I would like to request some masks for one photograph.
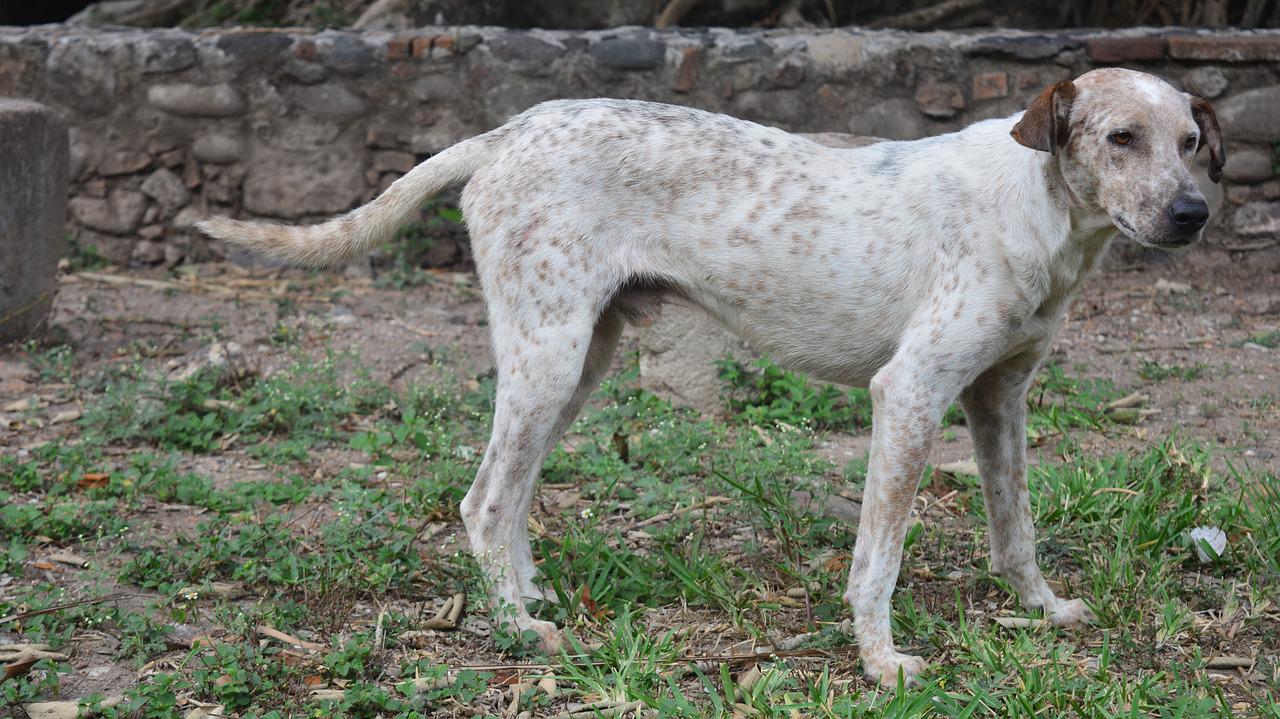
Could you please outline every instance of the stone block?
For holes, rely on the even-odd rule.
[[[1103,37],[1086,39],[1084,43],[1086,52],[1092,61],[1105,64],[1160,60],[1164,58],[1166,40],[1162,37]]]
[[[1280,236],[1280,203],[1274,202],[1251,202],[1240,207],[1234,212],[1233,222],[1235,233],[1242,237],[1248,238],[1271,237]]]
[[[878,103],[851,117],[849,128],[853,134],[872,135],[897,140],[912,140],[921,138],[929,134],[924,121],[912,101],[902,98],[895,98]]]
[[[341,74],[354,75],[368,71],[378,60],[378,52],[376,47],[366,42],[362,34],[350,33],[336,33],[328,37],[321,35],[322,40],[317,43],[321,52],[321,61],[327,67]]]
[[[614,38],[601,41],[591,46],[590,53],[600,65],[613,69],[631,71],[652,69],[662,65],[665,58],[665,45],[659,41],[637,38]]]
[[[287,34],[254,30],[252,31],[236,31],[223,33],[216,40],[216,47],[227,55],[250,67],[280,63],[293,45],[293,41]]]
[[[864,39],[841,31],[834,31],[820,34],[806,41],[806,47],[810,58],[817,67],[826,71],[835,71],[846,70],[861,64],[864,54]]]
[[[243,196],[245,208],[254,215],[292,219],[310,215],[330,215],[351,209],[364,198],[366,183],[359,158],[343,153],[285,153],[260,149],[248,164],[248,172],[244,182]]]
[[[1000,98],[1008,95],[1008,75],[1004,72],[992,72],[975,75],[972,81],[972,95],[975,100],[984,100]]]
[[[1244,147],[1237,150],[1233,147],[1229,155],[1229,159],[1223,169],[1224,178],[1229,182],[1247,184],[1259,183],[1270,179],[1274,173],[1275,160],[1270,147]]]
[[[917,105],[921,112],[931,117],[942,119],[953,117],[965,108],[966,104],[959,87],[949,83],[929,83],[920,87],[916,94]]]
[[[1219,61],[1232,62],[1272,62],[1280,60],[1280,35],[1272,34],[1262,34],[1250,36],[1227,36],[1212,34],[1199,35],[1175,36],[1168,38],[1169,55],[1173,58],[1183,60]]]
[[[563,47],[543,40],[525,33],[512,32],[497,37],[489,44],[494,57],[505,62],[532,65],[537,65],[553,61],[564,53]]]
[[[1269,143],[1280,137],[1280,85],[1272,85],[1239,93],[1215,104],[1216,113],[1219,119],[1224,137],[1229,142],[1252,141]],[[1231,162],[1230,155],[1227,163]]]
[[[139,150],[119,150],[106,155],[96,167],[98,174],[106,177],[138,173],[151,165],[151,158],[147,153]]]
[[[1222,94],[1230,84],[1222,70],[1216,67],[1199,67],[1190,71],[1183,76],[1183,83],[1186,90],[1203,98],[1215,98]]]
[[[640,340],[640,374],[642,387],[676,404],[692,407],[705,413],[716,413],[722,410],[718,373],[714,363],[730,354],[740,358],[756,356],[745,343],[700,310],[668,304],[654,323],[642,332]]]
[[[202,161],[217,164],[228,164],[239,161],[244,155],[244,143],[235,137],[218,133],[211,133],[197,138],[193,144],[192,151],[196,158]]]
[[[147,197],[138,191],[119,188],[110,193],[105,199],[92,197],[75,197],[68,202],[67,206],[72,218],[80,224],[98,231],[113,234],[127,234],[137,229],[142,220],[147,207]]]
[[[37,103],[0,97],[0,147],[5,148],[5,160],[0,163],[0,259],[0,343],[26,339],[41,327],[49,313],[57,286],[57,262],[66,252],[65,229],[69,158],[68,127],[51,109]]]
[[[149,175],[141,185],[141,190],[160,204],[166,214],[174,212],[186,204],[189,198],[189,193],[180,178],[170,170],[165,168],[159,168]]]
[[[218,118],[239,115],[245,111],[246,103],[239,91],[227,84],[221,84],[209,86],[198,86],[187,83],[155,85],[148,89],[147,97],[150,104],[168,113],[181,116]]]

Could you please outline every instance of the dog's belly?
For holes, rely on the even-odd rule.
[[[842,262],[827,260],[814,264],[811,258],[794,257],[780,244],[780,252],[753,252],[699,257],[685,264],[676,283],[684,300],[708,312],[756,349],[787,368],[801,370],[823,380],[864,387],[876,372],[892,358],[911,319],[926,291],[917,278],[907,277],[903,267],[892,268],[861,262],[855,253],[846,252]]]

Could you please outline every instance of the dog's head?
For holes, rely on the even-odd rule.
[[[1060,82],[1045,89],[1032,103],[1010,133],[1022,145],[1055,155],[1069,189],[1078,202],[1106,213],[1121,232],[1141,244],[1160,248],[1188,245],[1198,237],[1210,214],[1207,204],[1188,167],[1200,148],[1208,146],[1210,179],[1219,182],[1225,157],[1220,130],[1213,108],[1205,100],[1188,95],[1153,75],[1116,68],[1094,70],[1070,82]]]

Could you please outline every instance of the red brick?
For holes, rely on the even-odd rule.
[[[1170,56],[1176,59],[1197,60],[1211,60],[1237,62],[1246,61],[1280,61],[1280,35],[1233,36],[1197,35],[1172,37],[1168,39]]]
[[[388,43],[387,48],[387,57],[391,60],[402,60],[410,57],[410,50],[411,38],[392,38]]]
[[[455,38],[451,35],[437,35],[433,40],[433,48],[439,49],[449,53],[453,53],[455,46]]]
[[[1166,40],[1162,37],[1132,37],[1130,38],[1091,38],[1084,41],[1085,48],[1090,59],[1099,63],[1118,63],[1134,61],[1163,60]]]
[[[701,47],[688,47],[683,49],[680,63],[678,67],[676,80],[672,89],[677,92],[684,93],[690,92],[696,87],[697,83],[699,66],[701,61]]]
[[[817,95],[818,101],[825,111],[832,112],[837,112],[843,110],[846,104],[845,100],[834,87],[828,84],[824,84],[817,90]]]
[[[975,75],[972,80],[972,97],[976,100],[983,100],[1000,98],[1008,95],[1008,75],[1004,72],[992,72]]]
[[[433,38],[429,37],[419,37],[413,39],[411,45],[411,53],[414,58],[422,58],[429,57]]]
[[[303,39],[296,42],[294,46],[294,53],[297,58],[304,60],[315,60],[318,56],[318,50],[316,44],[310,40]]]
[[[1021,72],[1016,75],[1016,85],[1019,90],[1025,90],[1035,88],[1039,88],[1042,84],[1038,73],[1033,71],[1028,72]]]

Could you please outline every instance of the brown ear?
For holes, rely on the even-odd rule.
[[[1076,88],[1072,82],[1065,81],[1054,84],[1042,91],[1027,109],[1010,134],[1018,143],[1030,148],[1055,154],[1058,147],[1065,146],[1069,136],[1069,118],[1072,104],[1076,95]]]
[[[1226,160],[1226,156],[1219,125],[1215,112],[1210,103],[1202,98],[1192,97],[1190,100],[1192,115],[1200,131],[1200,137],[1197,151],[1207,145],[1210,149],[1208,175],[1214,183],[1220,182]]]

